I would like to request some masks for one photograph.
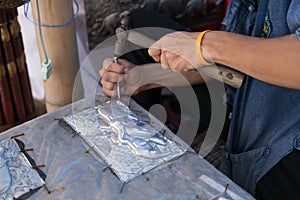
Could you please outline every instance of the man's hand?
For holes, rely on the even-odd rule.
[[[116,89],[116,84],[124,78],[125,73],[136,66],[128,61],[123,59],[118,59],[118,63],[116,63],[111,59],[105,59],[103,63],[103,66],[99,73],[102,78],[101,83],[103,87],[103,92],[107,95],[113,97],[117,96]]]
[[[150,56],[152,56],[155,61],[161,63],[163,68],[170,68],[176,71],[181,72],[185,72],[193,70],[201,65],[196,55],[195,49],[196,39],[199,33],[183,32],[174,32],[166,35],[156,42],[149,48],[148,52]]]

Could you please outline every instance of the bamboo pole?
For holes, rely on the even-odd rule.
[[[75,27],[75,22],[73,22],[67,26],[61,27],[49,28],[43,27],[42,30],[46,50],[49,58],[52,62],[52,74],[49,79],[44,81],[45,94],[46,108],[48,112],[55,110],[72,102],[72,94],[74,82],[79,68],[79,63]],[[41,21],[42,24],[52,25],[57,24],[63,24],[72,18],[74,14],[73,9],[73,0],[39,0],[39,5]],[[41,61],[45,59],[38,29],[38,26],[35,27],[37,37],[39,50]],[[31,2],[34,21],[37,22],[37,14],[36,1],[32,0]]]

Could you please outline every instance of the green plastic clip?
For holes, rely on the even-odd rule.
[[[50,75],[51,77],[52,71],[52,65],[51,60],[48,60],[48,63],[45,59],[42,64],[41,74],[44,81],[45,80],[49,79]]]

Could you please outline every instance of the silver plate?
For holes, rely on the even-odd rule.
[[[6,139],[0,141],[0,199],[12,199],[17,198],[30,191],[31,190],[41,187],[45,183],[40,177],[38,173],[32,167],[30,163],[24,154],[20,152],[19,146],[17,144],[14,139]]]
[[[90,149],[93,149],[96,153],[114,172],[122,182],[127,182],[159,166],[184,154],[187,146],[168,129],[146,111],[136,104],[135,102],[131,101],[130,108],[121,101],[112,101],[104,102],[99,105],[68,116],[62,119],[80,136]],[[154,127],[160,127],[159,130]]]

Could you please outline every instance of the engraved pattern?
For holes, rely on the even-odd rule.
[[[143,110],[139,110],[141,114],[137,114],[132,111],[126,106],[117,101],[113,103],[112,102],[104,103],[98,106],[84,110],[78,113],[62,118],[70,127],[82,137],[85,143],[98,154],[101,158],[114,172],[122,182],[127,182],[142,174],[143,174],[161,165],[166,162],[176,158],[184,154],[185,149],[180,143],[177,137],[166,128],[166,134],[163,134],[158,130],[153,127],[162,127],[162,125],[155,125],[151,126],[145,119],[148,114]],[[158,123],[157,121],[152,123]]]
[[[30,191],[31,190],[41,187],[45,183],[40,177],[38,173],[34,170],[24,154],[20,152],[19,146],[17,144],[14,139],[6,139],[0,141],[0,178],[1,176],[0,183],[0,200],[17,198]]]

